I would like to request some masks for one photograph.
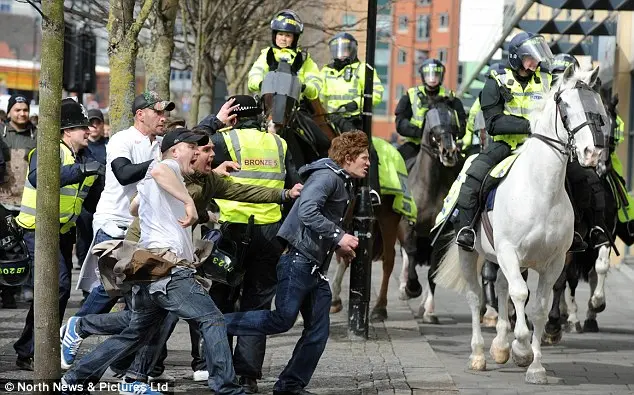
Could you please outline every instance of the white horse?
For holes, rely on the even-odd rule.
[[[454,244],[443,258],[435,279],[439,285],[465,292],[472,315],[472,336],[469,368],[473,370],[485,370],[484,342],[481,332],[479,315],[481,291],[478,275],[481,265],[480,254],[500,266],[496,283],[498,293],[499,317],[496,327],[497,335],[492,342],[490,354],[497,363],[504,363],[509,360],[510,349],[507,334],[510,329],[507,304],[510,295],[517,314],[512,353],[515,363],[523,368],[527,366],[526,383],[547,384],[547,373],[541,363],[541,340],[547,316],[549,300],[553,286],[563,269],[567,251],[572,242],[574,217],[573,208],[564,187],[566,164],[570,155],[574,153],[582,166],[596,166],[603,146],[602,123],[609,124],[599,96],[590,88],[596,81],[598,70],[573,72],[570,67],[531,114],[531,137],[524,144],[509,173],[497,189],[495,206],[489,216],[493,229],[494,246],[489,241],[481,224],[477,230],[476,251],[468,252]],[[540,275],[534,301],[537,305],[530,317],[534,327],[532,342],[525,318],[525,302],[528,296],[528,288],[520,273],[530,267]],[[588,113],[601,114],[601,119]]]

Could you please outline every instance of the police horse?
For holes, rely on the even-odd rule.
[[[481,264],[480,256],[497,263],[499,267],[496,283],[499,313],[496,334],[489,353],[498,364],[506,363],[511,355],[518,366],[528,367],[525,378],[527,383],[544,384],[548,382],[545,370],[541,363],[541,341],[547,317],[549,299],[553,286],[563,270],[567,251],[573,240],[574,211],[564,187],[567,161],[574,154],[582,166],[596,166],[604,143],[602,124],[608,123],[600,97],[592,88],[598,75],[598,67],[592,71],[574,71],[570,66],[531,115],[531,136],[518,151],[519,155],[497,188],[494,206],[487,216],[491,237],[485,235],[485,220],[477,228],[476,251],[468,252],[452,244],[442,259],[435,277],[436,284],[461,292],[465,290],[472,317],[472,335],[469,368],[473,370],[485,370],[484,341],[482,336],[479,317],[481,290],[478,275]],[[537,305],[530,316],[534,329],[532,338],[525,319],[525,302],[528,296],[528,287],[520,273],[529,267],[540,274],[534,301]],[[509,326],[507,308],[509,294],[517,313],[517,320],[514,330],[515,340],[509,346],[508,337]]]
[[[297,77],[298,66],[281,61],[265,76],[261,90],[265,119],[269,132],[276,133],[286,140],[294,162],[298,168],[317,159],[326,157],[330,143],[340,132],[327,121],[327,114],[317,99],[303,104],[310,107],[314,118],[300,109],[299,99],[301,91],[301,83]],[[374,260],[383,259],[383,275],[381,287],[373,313],[382,317],[387,303],[387,294],[390,277],[393,271],[395,256],[395,246],[401,215],[392,209],[393,195],[381,195],[381,206],[375,208],[375,237],[373,241]],[[341,310],[342,306],[340,295],[342,278],[347,265],[342,263],[338,267],[332,286],[333,290],[333,306],[331,311],[336,312]],[[322,119],[320,123],[312,120]]]

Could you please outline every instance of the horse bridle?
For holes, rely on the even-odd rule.
[[[584,127],[589,125],[594,135],[603,125],[601,114],[586,112],[586,120],[572,129],[571,128],[567,111],[561,104],[563,101],[560,95],[566,90],[559,89],[554,96],[554,101],[556,102],[555,117],[555,133],[558,138],[559,136],[557,125],[558,125],[557,119],[560,113],[561,119],[568,136],[567,143],[561,140],[538,134],[531,134],[530,137],[537,138],[564,156],[569,156],[571,161],[575,159],[576,155],[574,148],[575,146],[575,141],[574,137],[576,133]],[[585,89],[594,92],[587,84],[581,81],[577,81],[573,89]],[[557,145],[561,146],[562,148],[558,147]]]
[[[433,158],[438,160],[440,157],[440,150],[433,133],[430,128],[428,135],[428,140],[431,140],[437,144],[434,145],[428,144],[423,137],[420,145],[422,150],[423,150]],[[452,134],[452,140],[455,140],[454,135],[451,131],[443,131],[440,135],[447,134]]]

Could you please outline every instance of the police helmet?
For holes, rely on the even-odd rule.
[[[331,55],[333,60],[346,60],[351,61],[357,58],[357,53],[358,43],[356,39],[351,34],[347,33],[337,33],[329,42],[329,47]]]
[[[444,77],[445,70],[445,66],[440,61],[436,59],[431,58],[424,61],[420,67],[419,72],[421,76],[422,81],[426,88],[434,91],[438,89],[442,85]]]
[[[22,229],[16,224],[12,215],[8,215],[4,207],[0,204],[0,215],[4,216],[0,224],[0,284],[6,286],[18,286],[25,283],[29,277],[30,269],[30,262],[31,258],[22,236]]]
[[[508,57],[509,66],[514,70],[518,70],[523,69],[523,60],[527,57],[534,58],[543,68],[548,69],[553,58],[552,52],[551,51],[543,36],[527,32],[522,32],[515,35],[509,44]]]
[[[565,53],[561,53],[554,56],[550,71],[551,74],[556,74],[563,73],[568,66],[574,65],[575,69],[579,69],[580,65],[576,58],[572,55]]]
[[[294,39],[291,48],[296,48],[299,37],[303,32],[304,26],[298,15],[292,10],[286,9],[277,13],[273,19],[271,20],[270,27],[272,31],[272,42],[274,46],[276,46],[275,39],[277,32],[285,32],[294,34]]]
[[[245,273],[245,271],[238,259],[239,256],[237,243],[225,238],[220,230],[216,229],[212,229],[201,238],[204,240],[212,241],[214,245],[212,253],[202,264],[199,269],[205,278],[231,286],[236,286],[241,283]]]

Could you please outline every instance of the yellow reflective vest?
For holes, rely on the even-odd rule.
[[[292,64],[298,52],[302,52],[304,58],[302,66],[298,72],[298,77],[301,82],[306,85],[303,95],[308,99],[312,100],[318,98],[319,92],[322,88],[322,83],[319,68],[307,52],[303,52],[299,49],[295,50],[288,48],[273,48],[273,52],[276,60],[285,59],[288,63]],[[260,85],[264,79],[265,75],[269,72],[269,66],[267,62],[267,55],[269,48],[267,47],[261,51],[261,53],[253,65],[248,74],[248,88],[251,93],[260,93]]]
[[[81,184],[80,183],[63,186],[60,189],[60,208],[59,213],[60,233],[65,234],[75,226],[76,219],[81,213],[83,202],[95,180],[97,176],[87,176]],[[16,219],[17,224],[26,229],[35,229],[36,225],[36,202],[37,190],[29,181],[27,172],[21,203],[20,213]],[[74,154],[66,144],[60,142],[60,158],[61,166],[72,165],[76,163]],[[29,163],[34,150],[33,149],[28,156]]]
[[[464,150],[473,145],[476,140],[476,144],[480,144],[479,135],[480,130],[475,130],[475,124],[476,118],[481,111],[481,106],[479,96],[473,104],[470,109],[466,126],[466,132],[462,140],[463,142],[463,150]]]
[[[223,132],[223,137],[232,160],[240,164],[240,171],[230,173],[231,180],[238,183],[282,189],[286,176],[285,160],[287,145],[285,141],[279,136],[255,129],[232,129],[227,132]],[[281,220],[281,206],[276,203],[247,203],[221,199],[215,199],[220,209],[220,222],[226,222],[247,224],[250,216],[254,215],[254,224],[272,224]]]
[[[409,88],[407,92],[410,102],[413,116],[410,120],[410,124],[422,129],[428,107],[428,106],[419,99],[419,94],[426,96],[425,86],[421,85],[421,86]],[[452,91],[441,86],[438,93],[438,96],[452,96],[454,95]],[[405,142],[411,142],[418,145],[421,143],[421,138],[405,137]]]
[[[497,83],[501,90],[504,86],[512,94],[512,100],[504,102],[504,115],[511,115],[524,118],[528,120],[531,112],[545,97],[549,90],[552,80],[552,75],[540,69],[536,70],[525,89],[522,88],[521,84],[514,80],[512,70],[508,68],[502,74],[494,70],[491,71],[491,76]],[[492,136],[494,141],[504,141],[514,149],[528,138],[528,134],[509,134]]]
[[[336,112],[338,108],[352,101],[356,102],[358,106],[358,110],[351,112],[342,112],[341,115],[345,117],[350,117],[358,115],[361,113],[363,106],[362,100],[365,86],[365,63],[361,62],[356,62],[345,66],[341,71],[328,66],[324,66],[321,72],[323,83],[323,87],[319,95],[320,100],[325,107],[328,113],[332,113]],[[384,89],[376,72],[374,72],[373,85],[373,94],[372,101],[374,106],[381,102]]]

